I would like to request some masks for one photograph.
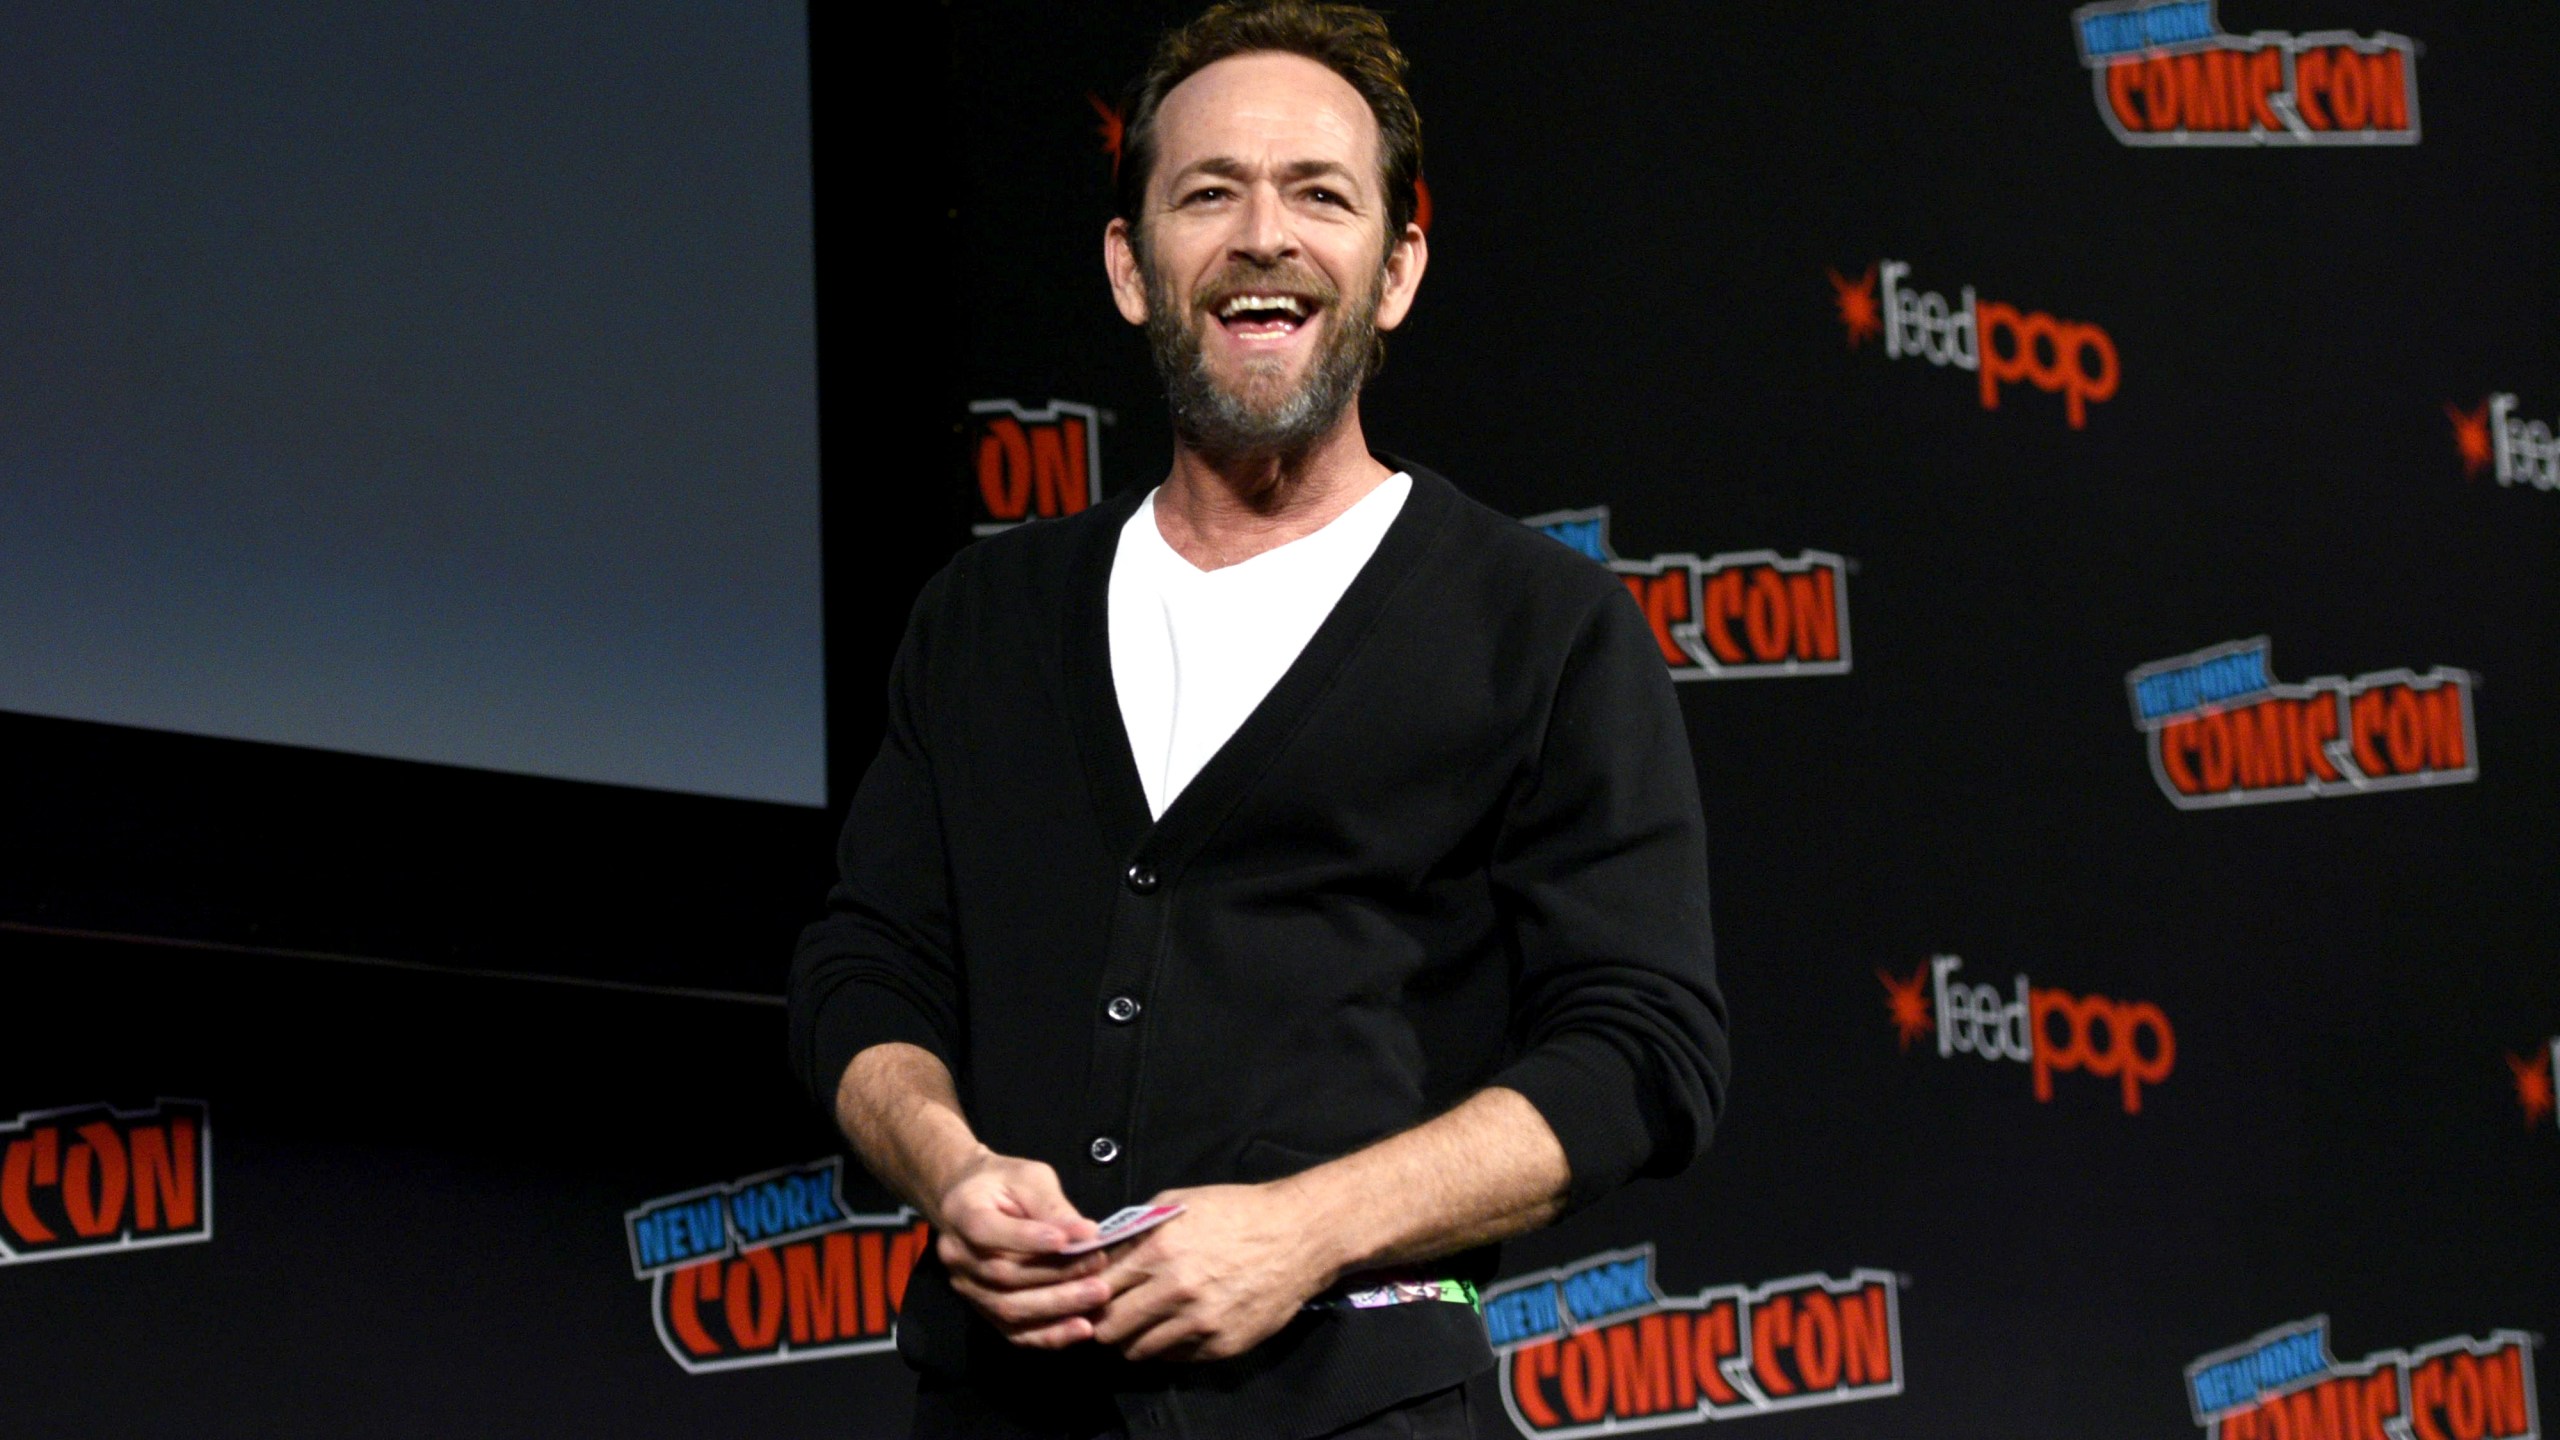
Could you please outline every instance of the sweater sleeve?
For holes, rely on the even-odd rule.
[[[962,998],[939,809],[924,723],[929,691],[931,614],[945,581],[939,575],[918,600],[891,672],[882,744],[855,793],[839,843],[839,880],[829,892],[826,915],[802,933],[791,968],[787,1011],[791,1060],[813,1098],[830,1110],[843,1072],[861,1050],[889,1041],[912,1043],[939,1057],[956,1077],[960,1072]]]
[[[1708,906],[1704,821],[1683,719],[1647,624],[1623,589],[1615,587],[1587,616],[1561,669],[1534,770],[1523,778],[1497,842],[1490,874],[1519,958],[1512,1020],[1518,1057],[1491,1079],[1529,1099],[1562,1143],[1571,1171],[1568,1210],[1580,1210],[1639,1175],[1676,1175],[1704,1150],[1722,1107],[1730,1068],[1725,1006],[1715,980]]]

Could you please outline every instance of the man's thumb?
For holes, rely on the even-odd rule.
[[[1100,1227],[1083,1215],[1065,1195],[1054,1170],[1043,1163],[1022,1166],[1009,1187],[1029,1219],[1056,1226],[1063,1232],[1066,1243],[1074,1243],[1097,1234]]]

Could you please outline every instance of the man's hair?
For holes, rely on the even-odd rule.
[[[1221,59],[1257,52],[1286,52],[1311,58],[1337,73],[1366,101],[1378,125],[1387,246],[1391,251],[1416,213],[1421,157],[1420,119],[1406,85],[1407,61],[1391,40],[1383,17],[1361,6],[1300,0],[1225,0],[1161,38],[1151,62],[1133,86],[1123,110],[1127,125],[1116,180],[1116,209],[1135,237],[1142,227],[1146,190],[1156,158],[1155,122],[1165,96],[1187,78]]]

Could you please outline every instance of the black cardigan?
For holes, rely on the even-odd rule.
[[[828,916],[804,933],[792,972],[790,1024],[795,1064],[823,1103],[863,1047],[904,1040],[943,1058],[978,1136],[998,1152],[1049,1161],[1080,1210],[1095,1217],[1173,1186],[1274,1179],[1426,1120],[1489,1083],[1528,1097],[1563,1143],[1576,1208],[1643,1174],[1674,1174],[1704,1149],[1721,1105],[1729,1055],[1711,955],[1703,825],[1684,725],[1650,630],[1618,580],[1577,553],[1465,498],[1438,476],[1408,465],[1414,489],[1376,552],[1276,687],[1158,820],[1151,820],[1114,697],[1106,620],[1107,577],[1136,494],[965,549],[920,596],[891,678],[885,739],[852,804]],[[1010,1346],[966,1309],[930,1258],[914,1273],[900,1319],[899,1346],[929,1379],[1020,1395],[1099,1386],[1117,1393],[1133,1434],[1312,1435],[1491,1363],[1477,1317],[1448,1302],[1309,1312],[1248,1356],[1216,1364],[1129,1366],[1095,1345],[1051,1355]],[[1480,1279],[1496,1262],[1490,1246],[1435,1268]]]

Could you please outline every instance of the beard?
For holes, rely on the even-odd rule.
[[[1150,295],[1146,331],[1152,355],[1167,392],[1175,431],[1188,446],[1219,460],[1271,457],[1287,460],[1303,454],[1335,426],[1383,358],[1383,340],[1376,325],[1384,272],[1347,302],[1320,274],[1299,265],[1234,262],[1203,286],[1195,303],[1184,305],[1142,253],[1140,265]],[[1231,388],[1209,370],[1204,337],[1216,307],[1233,294],[1271,289],[1300,294],[1318,303],[1308,322],[1326,327],[1304,375],[1292,386],[1278,356],[1250,361],[1241,382]]]

